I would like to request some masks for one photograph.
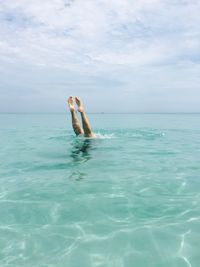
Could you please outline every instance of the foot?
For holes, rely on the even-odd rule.
[[[73,112],[75,110],[74,107],[73,97],[71,95],[68,99],[68,105],[71,112]]]
[[[84,110],[83,106],[79,98],[77,97],[75,97],[75,100],[78,107],[78,111],[81,112],[85,111]]]

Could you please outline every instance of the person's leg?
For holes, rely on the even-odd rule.
[[[82,104],[79,98],[75,97],[75,101],[76,101],[78,107],[78,111],[80,112],[82,120],[83,130],[84,128],[84,133],[86,137],[92,137],[95,135],[92,132],[92,130],[86,115]]]
[[[81,126],[76,113],[74,107],[73,98],[70,96],[68,99],[68,103],[71,114],[72,119],[72,123],[73,129],[76,135],[84,134],[84,132]]]

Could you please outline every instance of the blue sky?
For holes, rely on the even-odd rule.
[[[0,112],[62,112],[66,110],[66,100],[69,95],[78,95],[83,99],[88,112],[200,112],[200,0],[48,0],[28,0],[0,0]]]

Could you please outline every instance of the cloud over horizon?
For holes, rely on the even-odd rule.
[[[88,111],[102,112],[199,112],[200,86],[200,15],[200,0],[109,0],[74,0],[28,1],[23,0],[7,1],[0,0],[0,84],[1,104],[0,111],[63,111],[66,97],[70,94],[82,96],[87,103]],[[114,107],[109,103],[115,102]],[[126,102],[122,106],[121,101]]]

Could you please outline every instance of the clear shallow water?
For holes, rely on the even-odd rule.
[[[177,267],[196,267],[200,266],[200,139],[200,115],[172,115],[100,114],[88,114],[94,130],[98,134],[98,138],[89,140],[75,137],[71,128],[70,117],[63,114],[0,114],[0,140],[1,144],[0,157],[0,266],[23,266],[30,267],[34,266],[105,267]]]

